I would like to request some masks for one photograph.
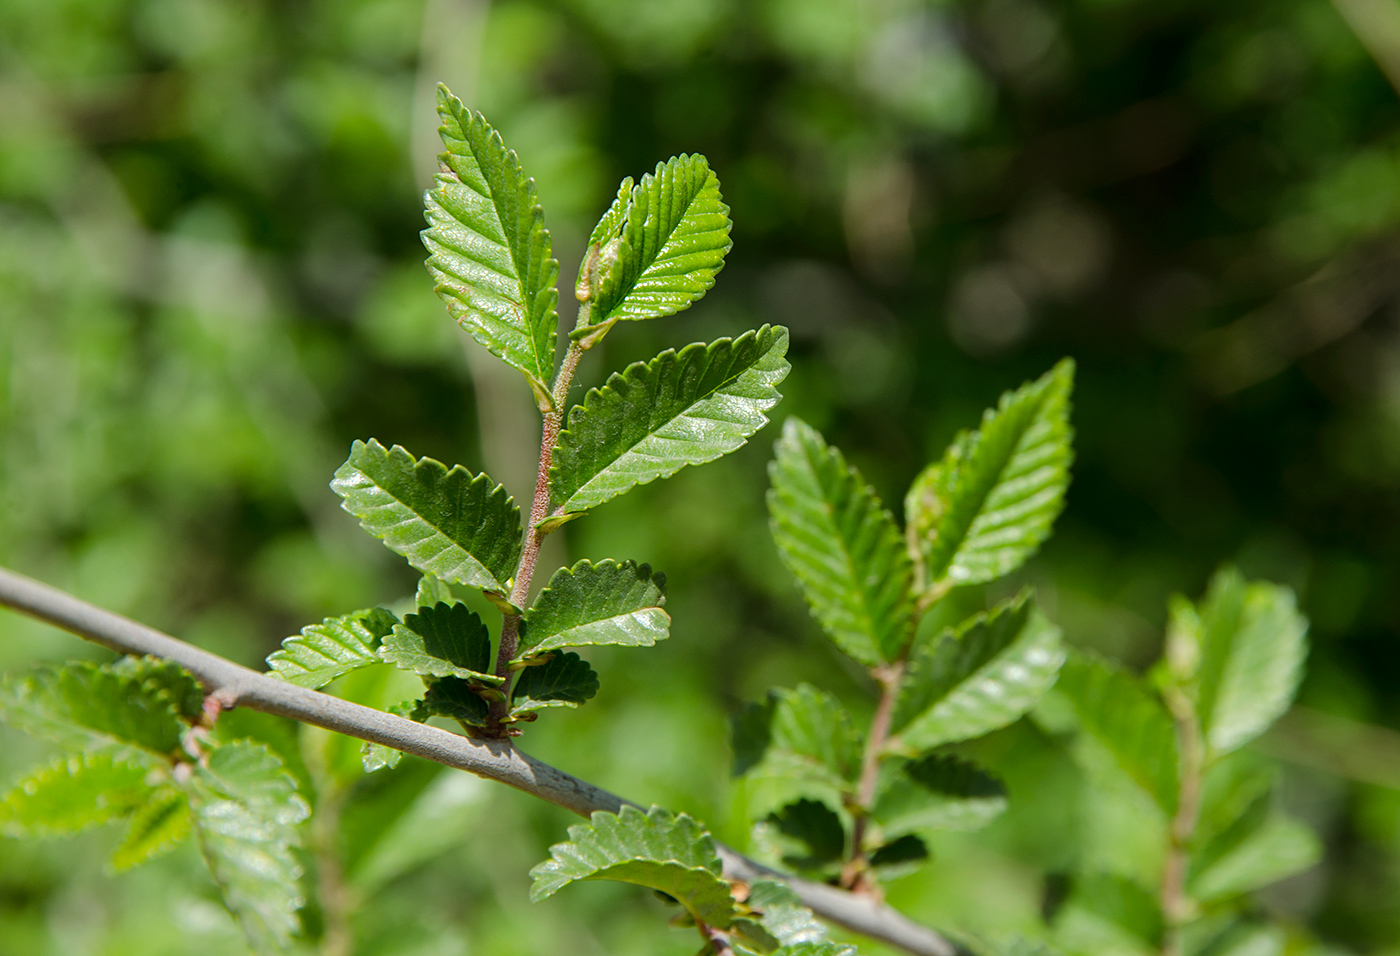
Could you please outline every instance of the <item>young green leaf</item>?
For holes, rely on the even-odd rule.
[[[12,835],[40,837],[66,835],[126,817],[140,809],[150,797],[153,788],[144,781],[156,767],[156,761],[134,750],[121,754],[104,751],[67,756],[22,778],[12,790],[0,797],[0,829]]]
[[[1101,659],[1083,652],[1075,652],[1070,655],[1061,671],[1055,690],[1069,700],[1083,730],[1099,741],[1112,755],[1116,763],[1134,782],[1151,796],[1168,816],[1175,810],[1177,798],[1177,749],[1172,722],[1164,707],[1131,675]]]
[[[873,491],[836,448],[828,446],[817,431],[796,418],[789,418],[775,447],[775,457],[769,468],[772,487],[768,494],[772,531],[780,556],[799,583],[813,613],[840,649],[867,667],[896,659],[912,636],[911,565],[893,521]]]
[[[887,765],[873,814],[887,840],[908,833],[942,830],[976,830],[988,824],[1005,810],[1007,803],[1005,786],[996,778],[969,762],[951,755],[930,755],[918,760]]]
[[[483,474],[474,476],[460,465],[450,469],[431,458],[415,459],[399,445],[387,450],[373,439],[369,443],[355,442],[348,460],[336,472],[331,488],[343,498],[342,507],[360,520],[362,527],[419,570],[447,581],[504,594],[520,556],[522,537],[520,511],[503,488]]]
[[[1272,812],[1272,795],[1265,793],[1256,798],[1230,826],[1207,841],[1193,857],[1188,882],[1188,890],[1200,901],[1209,902],[1257,889],[1311,867],[1321,858],[1321,843],[1309,827]]]
[[[590,389],[582,404],[570,410],[565,430],[560,435],[549,477],[554,506],[568,514],[596,507],[638,485],[671,475],[686,466],[709,462],[737,449],[767,422],[765,414],[780,398],[776,388],[791,368],[784,358],[789,337],[786,328],[767,325],[734,339],[722,338],[708,345],[698,343],[664,352],[647,363],[636,362],[621,373],[614,373],[601,389]]]
[[[575,707],[592,698],[597,692],[599,685],[598,677],[589,664],[576,654],[569,652],[554,652],[552,657],[545,662],[524,668],[512,691],[511,714],[517,716],[542,708],[560,706]]]
[[[406,615],[402,623],[396,623],[379,650],[379,656],[385,661],[421,676],[452,677],[492,684],[501,683],[503,679],[490,672],[491,658],[491,640],[487,628],[478,615],[463,604],[440,603],[431,607],[420,607],[417,613]]]
[[[203,716],[204,691],[198,680],[186,670],[173,662],[152,657],[123,656],[109,666],[111,672],[121,677],[132,679],[140,684],[145,694],[154,697],[163,696],[168,699],[178,715],[187,720],[195,720]]]
[[[729,209],[722,201],[718,180],[703,156],[679,155],[661,164],[632,188],[630,178],[624,182],[617,198],[590,236],[590,249],[597,248],[597,254],[587,257],[581,269],[579,288],[593,304],[591,326],[609,325],[619,320],[642,320],[669,315],[687,308],[709,291],[731,245]]]
[[[562,647],[609,644],[628,646],[651,646],[668,636],[670,617],[662,608],[665,602],[665,575],[652,572],[650,565],[604,560],[596,564],[584,559],[570,568],[557,570],[522,622],[517,660]]]
[[[466,681],[452,676],[436,680],[427,688],[423,703],[429,715],[446,717],[472,726],[485,726],[489,710],[488,702]]]
[[[827,938],[827,929],[800,900],[795,892],[787,884],[772,880],[758,880],[751,883],[745,905],[751,916],[758,918],[764,930],[785,946],[824,943]]]
[[[0,718],[36,735],[44,736],[77,751],[134,745],[161,755],[173,754],[180,749],[180,737],[187,726],[179,720],[177,703],[159,682],[148,686],[140,677],[117,673],[113,665],[102,666],[87,662],[75,662],[63,667],[39,666],[27,677],[8,675],[0,677]]]
[[[361,746],[362,764],[366,773],[372,773],[381,769],[392,769],[398,766],[403,756],[402,752],[380,744],[364,741]],[[431,714],[424,700],[406,700],[387,708],[388,713],[420,723],[425,722]]]
[[[431,607],[439,603],[460,603],[460,599],[454,594],[450,585],[446,582],[431,574],[424,574],[420,579],[416,589],[414,607]]]
[[[1202,727],[1213,750],[1221,754],[1238,748],[1263,732],[1289,708],[1301,677],[1306,651],[1307,620],[1298,612],[1292,590],[1266,582],[1248,583],[1233,568],[1217,573],[1200,613],[1199,629],[1201,652],[1198,707]]]
[[[787,805],[768,815],[767,821],[777,832],[799,844],[802,849],[801,855],[785,855],[782,860],[786,865],[803,870],[813,870],[843,859],[846,846],[846,832],[840,817],[823,802],[805,798]]]
[[[292,934],[298,929],[297,911],[303,903],[299,887],[301,868],[294,854],[301,842],[298,826],[310,814],[306,802],[297,794],[295,782],[278,757],[264,746],[246,740],[215,747],[185,785],[190,804],[193,828],[212,877],[220,890],[225,904],[243,930],[255,952],[287,952]]]
[[[125,838],[115,852],[110,862],[111,869],[120,872],[146,862],[175,848],[190,835],[191,821],[189,802],[184,793],[171,787],[163,787],[150,794],[145,804],[132,815]]]
[[[600,811],[592,813],[592,822],[569,827],[570,841],[550,847],[551,859],[532,869],[531,900],[538,903],[574,881],[606,879],[636,884],[664,892],[678,901],[694,918],[720,930],[728,927],[737,910],[710,837],[696,821],[684,814],[674,815],[655,807],[646,812],[625,805],[617,815]]]
[[[986,412],[980,430],[957,436],[941,460],[927,467],[910,488],[905,504],[909,546],[923,564],[923,586],[969,585],[994,580],[1021,565],[1042,544],[1062,508],[1072,456],[1069,399],[1074,373],[1074,363],[1066,358],[1038,380],[1002,396],[997,408]]]
[[[429,227],[421,235],[430,256],[426,264],[450,313],[482,345],[524,374],[541,408],[549,410],[557,331],[557,262],[551,255],[551,238],[545,226],[534,180],[526,177],[514,152],[506,149],[498,133],[442,86],[438,90],[440,133],[446,152],[440,156],[440,171],[425,198],[425,214]]]
[[[731,727],[735,754],[734,775],[739,776],[766,762],[777,760],[788,766],[801,764],[810,773],[827,780],[839,789],[854,781],[860,765],[861,740],[845,710],[833,696],[808,684],[802,684],[793,690],[772,690],[763,703],[749,705],[733,717]]]
[[[270,655],[267,659],[272,675],[299,686],[317,689],[358,668],[380,663],[377,653],[380,643],[391,631],[397,622],[393,614],[381,608],[374,608],[335,618],[327,618],[320,623],[303,628],[300,635],[288,638],[282,642],[282,649]]]
[[[1065,657],[1058,628],[1034,607],[1028,592],[964,623],[958,631],[918,649],[903,680],[891,724],[894,735],[888,747],[893,752],[921,752],[942,744],[977,737],[1013,722],[1031,708],[1054,682]]]

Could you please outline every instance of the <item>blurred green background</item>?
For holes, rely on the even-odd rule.
[[[580,370],[583,385],[659,350],[779,321],[793,330],[793,370],[777,415],[800,414],[842,447],[895,508],[910,478],[1001,392],[1072,354],[1079,364],[1075,477],[1057,535],[1024,575],[1071,640],[1140,665],[1156,656],[1169,593],[1197,594],[1221,562],[1294,586],[1314,628],[1302,706],[1262,747],[1284,761],[1289,805],[1325,835],[1327,862],[1261,896],[1256,905],[1290,925],[1300,951],[1400,954],[1400,733],[1400,453],[1400,4],[1393,0],[497,0],[0,0],[0,562],[244,662],[254,663],[307,622],[411,594],[408,567],[360,532],[326,485],[354,438],[372,438],[487,472],[527,497],[539,433],[526,387],[451,324],[421,265],[421,192],[435,164],[434,85],[441,79],[498,127],[537,181],[568,292],[587,233],[621,179],[680,151],[706,153],[732,206],[734,248],[715,290],[689,313],[616,330]],[[673,638],[652,650],[596,651],[602,693],[579,713],[547,713],[523,740],[533,754],[631,798],[700,814],[722,838],[744,844],[743,797],[727,781],[726,714],[771,686],[817,680],[867,708],[863,680],[823,641],[773,552],[762,504],[772,427],[736,455],[642,490],[566,528],[551,559],[637,558],[668,572]],[[625,886],[591,885],[531,907],[526,873],[570,822],[567,814],[505,789],[407,764],[398,781],[354,784],[356,753],[309,735],[302,747],[324,792],[351,793],[345,828],[356,954],[687,953],[692,939],[666,928],[662,906]],[[917,919],[991,934],[1037,925],[1047,876],[1092,859],[1111,869],[1131,850],[1080,805],[1068,759],[1025,723],[987,740],[981,755],[1007,776],[1014,811],[987,833],[948,839],[930,868],[891,886],[891,899]],[[102,874],[103,834],[59,845],[0,842],[0,954],[241,953],[241,940],[216,904],[192,850],[117,880]],[[68,635],[1,615],[0,666],[92,653]],[[367,820],[416,800],[396,859]],[[0,778],[9,779],[39,756],[37,746],[0,730]]]

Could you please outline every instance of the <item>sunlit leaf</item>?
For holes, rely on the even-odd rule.
[[[1007,809],[1006,789],[1002,782],[970,762],[951,755],[932,755],[916,760],[887,764],[873,814],[887,840],[908,833],[942,830],[974,830],[986,825]]]
[[[383,660],[421,676],[454,677],[488,683],[500,683],[503,679],[490,672],[492,647],[489,632],[479,616],[463,604],[440,603],[431,607],[420,607],[416,614],[407,614],[402,623],[396,623],[380,648],[379,655]]]
[[[267,659],[272,675],[302,687],[317,689],[358,668],[380,663],[377,651],[382,639],[388,635],[397,622],[393,614],[381,607],[334,618],[327,618],[320,623],[303,628],[300,635],[288,638],[282,642],[282,649],[270,655]]]
[[[155,858],[175,848],[191,834],[191,819],[189,802],[184,793],[173,787],[163,787],[151,793],[146,802],[132,815],[125,837],[111,859],[110,866],[115,871],[123,871]]]
[[[773,534],[780,555],[799,583],[813,613],[840,649],[861,663],[871,667],[896,658],[912,637],[911,564],[892,518],[854,467],[848,467],[839,449],[829,447],[816,430],[792,417],[786,423],[769,470],[772,487],[768,495]]]
[[[163,696],[168,699],[178,715],[187,720],[195,720],[203,715],[204,691],[198,680],[189,672],[174,662],[147,656],[123,656],[108,666],[113,674],[136,681],[147,696]]]
[[[595,696],[599,686],[598,677],[589,664],[576,654],[569,652],[553,652],[553,656],[545,662],[524,667],[512,691],[511,711],[514,716],[545,707],[565,706],[576,707]]]
[[[186,727],[178,717],[178,705],[162,683],[146,686],[140,677],[117,673],[113,665],[102,666],[87,662],[77,662],[61,667],[42,665],[26,676],[6,675],[0,678],[0,719],[75,750],[134,745],[162,755],[179,752],[181,736]]]
[[[517,660],[553,649],[571,646],[610,644],[629,646],[650,646],[668,636],[670,619],[662,607],[665,602],[665,575],[653,573],[649,565],[607,560],[595,563],[585,560],[555,573],[522,622]]]
[[[827,940],[827,930],[808,907],[802,904],[796,893],[787,884],[771,880],[758,880],[749,884],[749,892],[744,904],[751,917],[757,918],[766,932],[786,947],[807,943],[821,943]]]
[[[765,413],[781,398],[776,388],[790,370],[785,358],[789,335],[784,327],[766,326],[733,339],[723,338],[707,345],[697,342],[678,351],[668,350],[647,363],[638,362],[611,376],[602,388],[590,389],[582,404],[571,409],[557,445],[549,478],[554,506],[569,514],[593,508],[639,485],[672,475],[685,466],[711,461],[739,448],[768,421]]]
[[[521,513],[502,486],[496,485],[484,474],[474,476],[460,465],[451,469],[430,458],[416,459],[400,446],[387,449],[374,440],[354,443],[349,459],[336,472],[331,488],[344,499],[341,506],[359,519],[362,527],[419,570],[447,581],[498,593],[506,593],[506,583],[514,573],[522,545]]]
[[[859,770],[862,742],[847,712],[832,695],[803,683],[793,690],[772,690],[764,702],[749,705],[733,717],[731,728],[735,754],[734,775],[743,775],[763,763],[779,759],[789,766],[796,764],[840,787],[854,780]]]
[[[440,133],[445,148],[432,189],[425,196],[425,213],[429,226],[421,235],[430,256],[426,264],[449,311],[479,343],[524,374],[542,407],[548,407],[557,335],[557,267],[533,179],[526,178],[514,151],[506,150],[499,134],[477,113],[468,109],[444,87],[438,86],[438,112],[442,122]]]
[[[68,755],[20,779],[10,791],[0,796],[0,830],[11,835],[40,837],[66,835],[126,817],[142,808],[150,798],[153,789],[145,780],[156,768],[155,760],[135,751],[120,753],[102,752]]]

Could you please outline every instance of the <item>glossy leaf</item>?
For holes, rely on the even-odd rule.
[[[468,109],[444,87],[438,86],[438,111],[442,124],[439,131],[446,151],[440,157],[440,170],[425,198],[425,213],[429,226],[421,235],[430,256],[426,264],[450,313],[480,344],[524,374],[542,408],[548,408],[557,335],[557,267],[533,179],[526,177],[515,153],[506,149],[499,134],[477,113]]]
[[[33,734],[44,736],[73,750],[135,746],[163,755],[177,753],[186,725],[178,718],[178,705],[166,688],[158,684],[147,686],[139,676],[117,673],[112,665],[102,666],[87,662],[75,662],[62,667],[47,665],[38,667],[28,676],[6,675],[0,678],[0,718]]]
[[[995,580],[1020,566],[1043,542],[1062,508],[1072,456],[1072,431],[1067,420],[1075,364],[1067,358],[1039,379],[1003,395],[996,409],[985,412],[980,430],[957,436],[940,461],[930,465],[913,483],[905,503],[909,545],[922,560],[926,584],[968,585]]]
[[[149,799],[152,788],[144,781],[157,765],[154,760],[132,750],[124,754],[102,751],[64,757],[20,779],[10,791],[0,796],[0,829],[11,835],[40,837],[65,835],[123,818],[139,810]]]
[[[668,350],[647,363],[638,362],[611,376],[602,388],[590,389],[582,404],[571,409],[557,445],[549,477],[554,506],[569,514],[593,508],[639,485],[672,475],[685,466],[709,462],[740,447],[767,422],[766,412],[781,398],[776,388],[791,368],[785,359],[789,336],[785,327],[765,326],[734,339],[723,338],[709,344],[694,343],[678,351]]]
[[[1198,713],[1212,749],[1220,753],[1232,751],[1258,736],[1288,709],[1301,679],[1306,652],[1307,621],[1297,610],[1295,597],[1289,588],[1264,582],[1248,583],[1237,572],[1230,568],[1217,574],[1199,614],[1200,666]]]
[[[569,652],[555,652],[546,663],[532,665],[523,669],[512,691],[511,714],[516,715],[546,707],[564,706],[575,707],[595,696],[599,686],[598,677],[589,664],[576,654]]]
[[[848,467],[840,451],[827,445],[818,432],[796,418],[789,418],[775,447],[775,457],[769,468],[772,487],[768,494],[772,531],[780,556],[798,581],[814,615],[841,650],[867,667],[897,658],[912,636],[911,565],[892,518],[854,467]]]
[[[891,751],[917,753],[950,742],[974,738],[1011,723],[1032,708],[1054,682],[1065,657],[1058,628],[1036,609],[1027,592],[971,619],[955,632],[923,646],[914,654],[900,688],[891,727],[895,735],[890,744]]]
[[[670,617],[662,608],[665,602],[665,575],[653,573],[649,565],[607,560],[595,563],[585,560],[555,573],[522,622],[517,660],[561,647],[609,644],[628,646],[651,646],[668,636]]]
[[[505,594],[507,581],[513,576],[522,545],[521,513],[503,487],[493,484],[485,474],[473,475],[460,465],[450,469],[431,458],[415,459],[399,445],[387,450],[373,439],[367,443],[355,441],[349,459],[336,472],[331,488],[344,499],[341,506],[359,519],[362,527],[420,570],[446,581]]]
[[[584,261],[579,284],[592,302],[592,326],[624,320],[640,320],[669,315],[689,307],[709,290],[731,246],[729,208],[722,200],[717,178],[702,155],[680,155],[658,164],[653,172],[629,189],[629,179],[590,237],[590,248],[597,246],[597,258]],[[596,272],[592,282],[587,274],[591,268]]]
[[[111,859],[110,866],[115,871],[123,871],[153,859],[173,849],[189,837],[191,830],[190,804],[184,793],[172,787],[164,787],[151,793],[145,803],[131,817],[126,835]]]
[[[1083,730],[1101,743],[1113,757],[1116,764],[1169,815],[1175,810],[1177,795],[1177,750],[1173,725],[1164,707],[1129,673],[1099,658],[1083,652],[1075,652],[1068,657],[1055,689],[1070,702]]]
[[[489,632],[479,616],[462,604],[439,603],[432,607],[420,607],[417,613],[406,615],[402,623],[395,624],[390,635],[384,639],[378,655],[385,661],[421,676],[452,677],[492,684],[501,683],[503,679],[490,672],[492,647]]]
[[[301,843],[298,825],[309,816],[309,808],[296,791],[296,783],[277,756],[261,744],[241,740],[214,748],[186,785],[193,828],[210,871],[226,905],[246,935],[255,952],[288,952],[291,936],[299,927],[297,912],[303,902],[299,886],[301,868],[294,853]]]
[[[757,880],[749,884],[749,892],[744,904],[751,918],[757,918],[766,932],[784,946],[826,942],[828,930],[803,903],[787,884],[772,880]]]
[[[996,778],[969,762],[951,755],[930,755],[918,760],[888,764],[872,815],[887,839],[908,833],[942,830],[976,830],[989,823],[1007,809],[1006,787]]]
[[[303,628],[300,635],[283,640],[281,649],[267,658],[272,675],[302,687],[317,689],[358,668],[380,663],[377,651],[381,642],[391,631],[398,621],[393,614],[381,607],[334,618],[327,618],[320,623]]]
[[[729,884],[721,877],[721,865],[711,838],[697,822],[685,814],[674,815],[655,807],[646,812],[625,805],[617,815],[601,811],[593,812],[590,823],[569,827],[570,841],[550,847],[551,859],[532,869],[531,901],[540,902],[573,881],[606,879],[637,884],[666,893],[678,901],[696,919],[719,929],[727,928],[737,912]]]

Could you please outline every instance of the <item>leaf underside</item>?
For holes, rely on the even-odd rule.
[[[439,603],[430,607],[420,607],[417,613],[406,615],[403,622],[395,624],[390,635],[384,639],[379,655],[384,661],[421,676],[452,677],[495,684],[503,679],[489,672],[491,660],[491,641],[487,627],[477,614],[461,603]]]
[[[859,662],[871,667],[896,658],[912,635],[911,563],[892,518],[854,468],[848,467],[840,451],[827,445],[818,432],[794,417],[787,420],[769,468],[772,486],[768,494],[772,531],[781,558],[799,582],[811,611],[840,649]]]
[[[381,662],[376,653],[381,641],[391,632],[397,621],[393,614],[380,607],[335,618],[327,618],[323,622],[303,628],[300,635],[283,640],[282,649],[267,657],[272,675],[302,687],[317,689],[359,668]]]
[[[546,230],[534,180],[525,177],[515,152],[506,149],[499,134],[441,85],[438,91],[440,134],[445,148],[432,189],[425,195],[425,214],[428,224],[421,237],[430,255],[426,264],[450,313],[482,345],[524,374],[542,407],[548,407],[557,335],[557,262],[552,256],[550,233]]]
[[[651,646],[668,636],[670,618],[662,608],[665,602],[664,575],[653,573],[649,565],[607,560],[596,563],[585,560],[556,572],[522,621],[517,660],[561,647],[610,644],[629,646]]]
[[[639,485],[672,475],[683,467],[712,461],[740,447],[768,421],[765,414],[781,398],[776,388],[791,368],[785,359],[789,335],[784,327],[767,325],[734,339],[723,338],[707,345],[698,343],[662,353],[647,363],[638,362],[611,376],[602,388],[590,389],[582,404],[570,409],[565,430],[561,432],[549,475],[553,504],[568,514],[593,508]]]

